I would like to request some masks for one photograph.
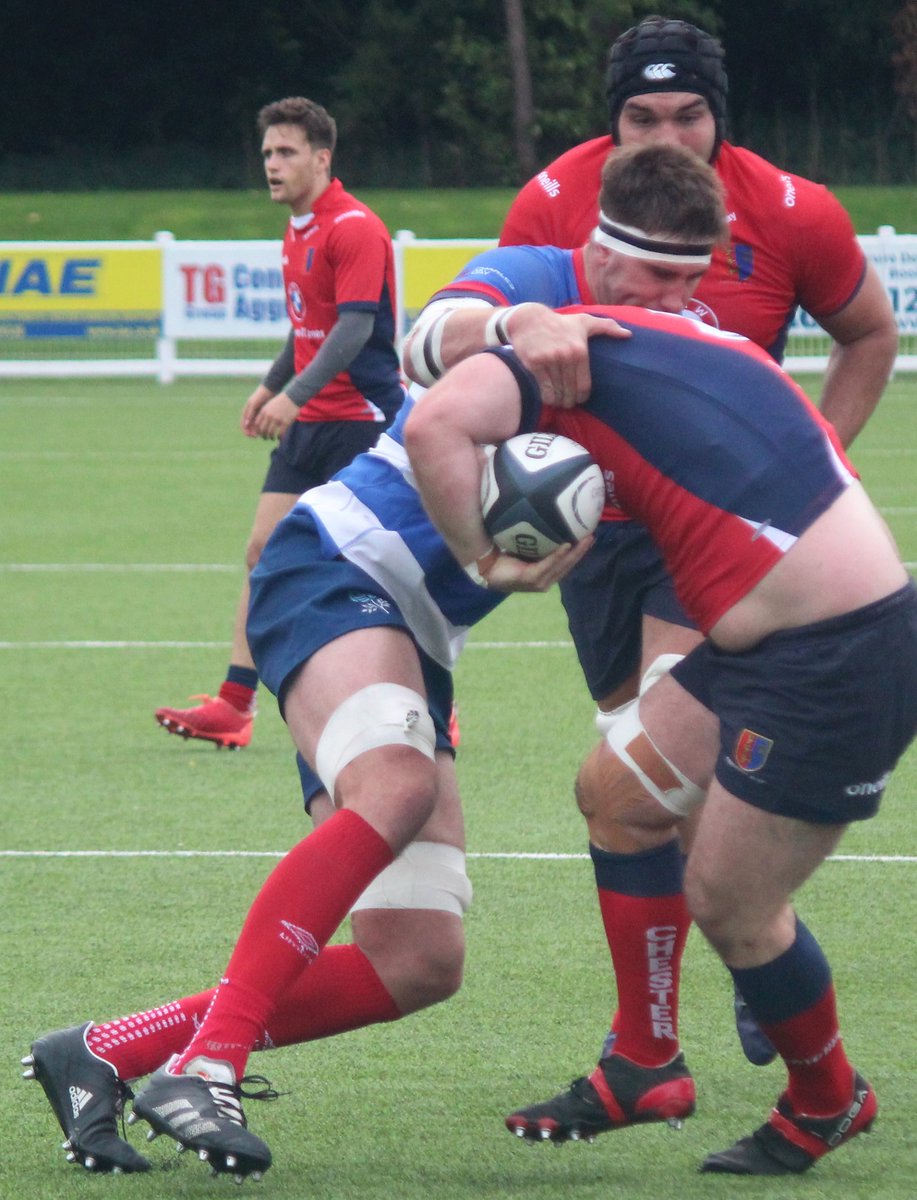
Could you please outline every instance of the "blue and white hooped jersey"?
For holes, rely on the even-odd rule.
[[[592,302],[593,297],[586,283],[582,249],[564,250],[549,246],[499,247],[485,251],[471,259],[452,282],[435,293],[429,303],[456,297],[480,297],[495,305],[513,305],[525,302],[537,302],[553,308]]]
[[[429,519],[418,494],[403,443],[403,426],[415,402],[410,393],[389,431],[382,434],[374,449],[361,454],[326,484],[306,492],[297,503],[308,507],[319,525],[324,550],[330,558],[340,555],[367,573],[398,605],[420,647],[436,662],[450,670],[464,644],[468,629],[504,600],[506,595],[475,586]]]

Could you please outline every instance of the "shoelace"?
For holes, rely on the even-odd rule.
[[[207,1081],[208,1088],[221,1116],[245,1127],[247,1125],[241,1105],[241,1099],[261,1101],[276,1101],[282,1094],[275,1090],[267,1078],[259,1075],[248,1075],[242,1077],[235,1086],[214,1081]],[[242,1085],[263,1084],[256,1091],[246,1090]]]

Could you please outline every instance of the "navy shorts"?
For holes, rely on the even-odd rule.
[[[636,673],[640,663],[643,615],[649,615],[680,626],[695,627],[675,595],[673,583],[663,564],[660,553],[643,526],[633,521],[606,521],[599,524],[594,546],[559,584],[573,642],[592,697],[599,701]]]
[[[285,691],[301,666],[321,647],[351,631],[370,627],[389,626],[411,632],[397,604],[370,576],[341,557],[327,557],[311,511],[299,505],[277,524],[251,577],[247,638],[260,679],[277,698],[282,712]],[[416,647],[426,690],[428,709],[436,727],[436,747],[452,751],[448,730],[453,698],[452,674]]]
[[[917,732],[917,589],[913,581],[893,595],[843,616],[773,634],[748,651],[737,654],[720,651],[707,640],[673,667],[672,677],[720,719],[720,750],[715,770],[717,780],[730,793],[765,811],[815,823],[845,823],[874,816],[892,769]]]
[[[382,422],[362,421],[307,422],[295,421],[282,436],[271,454],[268,470],[262,488],[262,492],[294,494],[298,496],[307,490],[326,482],[360,453],[373,447],[387,425]]]

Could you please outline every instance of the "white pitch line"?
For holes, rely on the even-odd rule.
[[[175,563],[171,564],[151,563],[10,563],[0,565],[0,572],[21,573],[185,573],[229,572],[240,571],[244,568],[241,563],[237,564]]]
[[[26,641],[20,642],[0,641],[0,650],[110,650],[133,649],[215,649],[228,647],[230,643],[226,641],[50,641]]]
[[[0,573],[40,574],[45,573],[223,573],[242,572],[243,564],[211,563],[59,563],[0,563]],[[917,515],[917,507],[882,510],[887,515]],[[917,561],[906,561],[903,565],[910,571],[917,570]]]
[[[74,641],[0,641],[0,650],[110,650],[133,649],[212,649],[229,647],[229,641]],[[466,650],[483,649],[491,650],[570,649],[573,644],[570,640],[552,641],[504,642],[468,642]]]
[[[225,851],[175,850],[0,850],[0,858],[255,858],[281,859],[288,852],[230,850]],[[471,859],[492,860],[559,861],[589,861],[590,855],[582,853],[533,852],[468,852],[467,857]],[[826,861],[834,862],[901,863],[910,864],[917,863],[917,855],[832,855]]]

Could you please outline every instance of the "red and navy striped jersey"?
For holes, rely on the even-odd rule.
[[[523,430],[539,428],[567,435],[586,447],[605,474],[608,499],[628,517],[642,523],[658,545],[684,608],[705,634],[721,616],[755,586],[856,477],[832,428],[800,389],[765,353],[744,338],[722,333],[691,319],[629,307],[590,308],[576,309],[609,316],[633,331],[631,339],[590,338],[591,394],[585,405],[569,410],[543,406],[535,379],[517,361],[512,365],[523,390]]]
[[[287,307],[294,333],[295,370],[298,374],[314,359],[341,312],[352,311],[374,313],[373,333],[354,360],[301,408],[298,421],[383,420],[396,412],[404,397],[395,345],[395,281],[392,242],[384,223],[369,208],[344,190],[339,180],[333,179],[314,205],[308,219],[291,217],[283,244],[283,270]]]

